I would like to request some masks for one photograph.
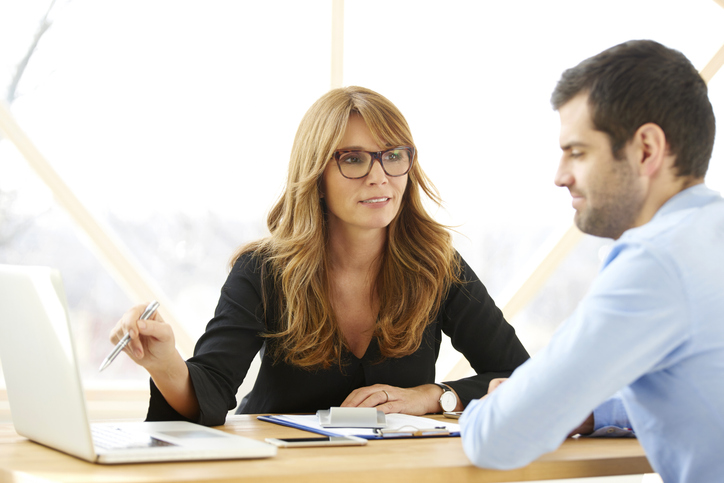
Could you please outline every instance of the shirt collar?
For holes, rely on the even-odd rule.
[[[683,190],[673,196],[663,204],[661,208],[656,213],[651,221],[666,215],[680,210],[699,207],[709,203],[715,198],[722,198],[719,193],[707,187],[703,182]]]

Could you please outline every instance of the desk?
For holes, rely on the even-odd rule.
[[[277,456],[269,459],[203,462],[163,463],[106,466],[91,464],[31,442],[16,434],[11,424],[3,423],[0,427],[0,483],[47,482],[89,483],[93,482],[144,483],[177,482],[243,482],[248,481],[271,482],[350,482],[381,483],[407,481],[424,482],[498,482],[648,473],[653,471],[636,439],[569,439],[556,451],[543,456],[525,468],[508,471],[484,470],[472,466],[462,451],[461,438],[439,438],[371,441],[364,447],[344,447],[279,449]],[[259,440],[269,437],[298,437],[309,433],[260,421],[253,416],[234,416],[220,429]]]

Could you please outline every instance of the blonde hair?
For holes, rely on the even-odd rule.
[[[322,174],[345,133],[351,114],[360,114],[379,146],[415,146],[406,120],[391,102],[376,92],[360,87],[347,87],[330,91],[313,104],[302,119],[294,140],[285,191],[269,213],[267,220],[270,236],[242,247],[233,256],[231,266],[241,255],[251,252],[261,257],[263,278],[271,277],[272,290],[265,290],[263,297],[266,314],[271,304],[276,304],[275,312],[281,315],[278,328],[265,335],[274,339],[271,355],[303,368],[327,367],[341,361],[346,344],[337,324],[330,298],[326,253],[327,229],[325,208],[320,199]],[[439,205],[441,201],[433,185],[419,166],[416,153],[399,212],[388,227],[388,236],[375,286],[379,299],[379,312],[374,334],[377,338],[381,354],[385,359],[413,354],[421,344],[425,327],[433,321],[452,283],[459,283],[459,264],[449,231],[425,212],[420,191]]]

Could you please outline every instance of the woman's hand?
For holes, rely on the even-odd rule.
[[[422,415],[441,411],[439,399],[442,392],[441,388],[433,384],[427,384],[411,388],[402,388],[380,384],[355,389],[342,403],[342,407],[375,407],[385,413],[402,413],[412,415]]]
[[[110,337],[111,342],[115,344],[127,333],[131,333],[131,340],[124,350],[135,362],[145,368],[150,374],[159,390],[170,405],[178,412],[189,419],[194,420],[198,418],[199,406],[186,364],[181,356],[175,348],[175,338],[171,327],[163,321],[162,317],[156,312],[149,319],[139,320],[145,309],[145,305],[138,305],[126,312],[111,332]]]
[[[110,342],[116,345],[126,333],[130,333],[131,340],[124,350],[133,361],[147,369],[152,375],[155,370],[166,368],[178,355],[175,346],[175,338],[171,327],[163,321],[162,317],[156,312],[149,319],[139,320],[146,306],[142,305],[137,305],[125,313],[110,333]]]
[[[481,398],[482,399],[483,399],[491,394],[502,384],[509,379],[507,378],[495,378],[490,381],[488,391],[486,395]]]

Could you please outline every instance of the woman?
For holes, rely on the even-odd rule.
[[[377,407],[383,411],[421,414],[441,411],[441,396],[446,410],[462,410],[470,400],[484,395],[492,378],[506,377],[529,356],[479,280],[453,248],[449,232],[428,215],[422,205],[421,192],[439,204],[431,184],[417,162],[417,154],[408,125],[396,107],[380,94],[357,86],[329,91],[305,114],[294,140],[286,189],[267,217],[270,236],[245,246],[236,252],[214,316],[196,345],[194,357],[184,362],[174,347],[172,329],[157,315],[149,321],[139,321],[142,305],[126,313],[112,333],[112,343],[130,331],[133,339],[125,351],[152,375],[149,419],[187,419],[209,425],[223,424],[227,411],[236,406],[235,394],[256,354],[261,352],[261,367],[253,390],[238,404],[237,413],[269,413],[310,412],[334,406]],[[435,365],[443,331],[468,359],[478,375],[442,385],[435,385]]]

